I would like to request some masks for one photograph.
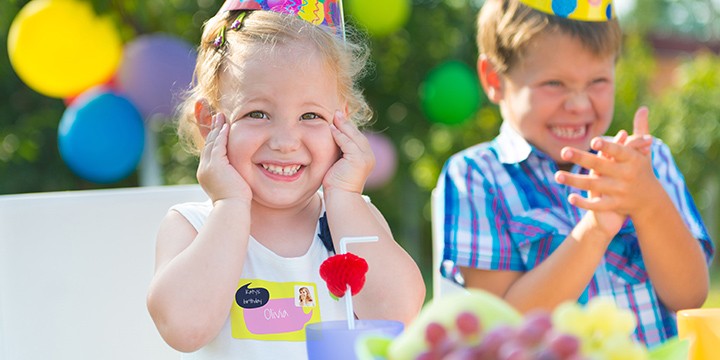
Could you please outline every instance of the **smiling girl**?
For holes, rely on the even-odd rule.
[[[343,236],[379,236],[378,243],[354,245],[348,250],[368,260],[369,270],[364,290],[354,297],[355,315],[361,319],[392,319],[407,323],[415,317],[424,301],[425,287],[416,263],[395,241],[386,220],[361,192],[375,161],[367,140],[354,124],[369,120],[370,111],[355,83],[367,59],[366,47],[347,42],[324,26],[311,24],[298,18],[303,9],[296,9],[297,14],[277,13],[263,1],[228,1],[221,11],[205,25],[196,68],[196,84],[186,102],[180,132],[195,145],[201,156],[196,178],[210,199],[204,203],[186,203],[173,207],[162,222],[157,238],[156,271],[148,296],[148,309],[166,343],[196,359],[305,359],[304,326],[311,322],[345,319],[344,304],[333,299],[319,273],[319,265],[334,252]],[[314,307],[295,307],[295,291],[300,285],[313,290]],[[262,316],[264,310],[283,315],[269,318]],[[325,11],[334,10],[330,1],[325,1]]]

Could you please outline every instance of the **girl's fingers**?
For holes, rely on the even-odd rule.
[[[338,130],[349,139],[349,141],[353,143],[358,146],[361,151],[365,152],[370,150],[369,142],[363,133],[350,121],[346,117],[341,111],[336,111],[333,122],[336,130]]]
[[[219,136],[224,126],[226,126],[225,119],[224,115],[220,113],[213,116],[211,124],[211,130],[208,134],[206,138],[205,145],[201,153],[201,158],[209,159],[213,151],[217,146],[216,142],[220,136]],[[223,143],[224,145],[226,142],[226,138]]]
[[[349,151],[349,147],[353,145],[353,141],[345,134],[341,131],[334,125],[331,124],[330,127],[331,133],[336,143],[340,148],[343,154]]]

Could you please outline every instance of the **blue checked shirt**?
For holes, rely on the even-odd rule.
[[[457,266],[492,270],[529,271],[550,255],[570,233],[586,211],[572,206],[567,201],[568,194],[579,190],[554,182],[554,173],[558,170],[554,161],[545,154],[533,147],[508,125],[504,123],[499,134],[493,141],[476,145],[452,156],[446,163],[438,181],[438,188],[444,198],[444,249],[442,271],[444,276],[463,284]],[[637,315],[638,325],[634,334],[635,338],[650,347],[661,343],[677,334],[675,314],[661,303],[648,277],[632,222],[628,220],[612,241],[601,263],[578,301],[583,304],[595,296],[613,296],[618,306],[632,310]],[[652,162],[656,175],[671,198],[691,232],[704,249],[708,265],[712,259],[714,247],[692,199],[666,145],[659,140],[654,140],[652,147]],[[585,169],[575,166],[572,173],[588,173]]]

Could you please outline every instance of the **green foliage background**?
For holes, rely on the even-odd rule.
[[[432,68],[447,60],[459,60],[474,69],[476,57],[474,20],[483,0],[413,0],[411,18],[404,27],[393,34],[380,38],[370,37],[374,66],[362,83],[376,115],[370,130],[383,133],[391,138],[398,151],[398,166],[396,175],[385,187],[367,191],[373,201],[386,216],[398,240],[417,260],[429,283],[431,263],[430,194],[444,161],[453,153],[474,144],[494,137],[501,122],[497,108],[483,99],[481,109],[463,124],[445,125],[431,122],[423,114],[419,94],[424,78]],[[637,11],[644,16],[628,15],[624,22],[627,36],[625,50],[618,66],[616,115],[611,134],[622,128],[631,129],[633,114],[639,105],[650,105],[653,134],[665,140],[671,147],[712,234],[717,238],[720,221],[720,170],[720,60],[712,53],[687,58],[676,74],[656,74],[654,52],[644,40],[644,34],[651,31],[695,37],[704,40],[716,38],[718,29],[714,24],[688,24],[693,18],[673,22],[675,27],[667,25],[678,5],[692,9],[700,1],[637,0]],[[28,0],[5,0],[0,3],[0,155],[0,194],[139,186],[137,173],[118,183],[103,185],[89,183],[72,174],[60,158],[57,148],[57,126],[65,107],[63,100],[47,98],[31,90],[18,79],[10,65],[7,54],[7,31],[15,15]],[[125,43],[142,34],[167,32],[194,44],[199,40],[202,23],[216,12],[222,2],[218,0],[92,0],[95,10],[114,19]],[[155,124],[159,137],[158,155],[166,184],[193,183],[197,160],[178,147],[172,120]],[[672,85],[660,94],[650,92],[651,81],[657,76],[673,76]],[[353,23],[352,14],[348,14],[348,22]]]

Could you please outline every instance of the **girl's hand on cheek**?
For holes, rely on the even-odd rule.
[[[332,135],[341,152],[341,157],[328,171],[323,180],[323,186],[325,190],[338,189],[361,194],[366,180],[375,165],[375,158],[367,138],[340,111],[336,111],[333,122],[330,126]]]
[[[217,114],[213,116],[211,131],[207,134],[205,145],[200,155],[200,159],[197,172],[197,178],[199,183],[214,203],[221,200],[240,200],[249,203],[252,198],[252,192],[248,184],[231,164],[228,158],[228,141],[230,124],[226,122],[224,114]]]

